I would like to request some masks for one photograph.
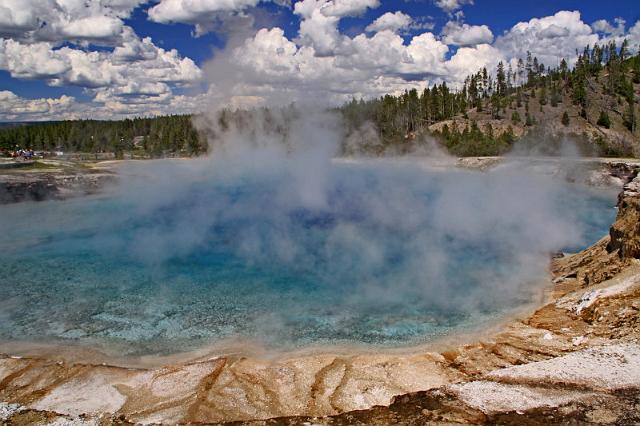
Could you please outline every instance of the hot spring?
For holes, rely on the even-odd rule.
[[[162,354],[183,351],[239,338],[254,341],[269,348],[297,348],[312,345],[355,344],[394,346],[421,344],[495,320],[532,301],[544,285],[550,254],[559,250],[576,251],[604,237],[615,216],[615,193],[591,190],[513,167],[481,172],[426,167],[418,161],[328,161],[320,171],[282,160],[276,168],[257,161],[248,167],[194,160],[145,163],[122,170],[122,184],[102,196],[2,206],[0,230],[0,340],[88,345],[103,348],[116,347],[128,354]]]

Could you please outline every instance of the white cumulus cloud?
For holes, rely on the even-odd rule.
[[[318,55],[332,55],[338,50],[345,47],[344,44],[348,42],[347,37],[341,34],[338,29],[338,24],[342,17],[361,15],[369,8],[375,8],[379,6],[379,0],[303,0],[296,3],[293,12],[301,17],[298,40],[303,45],[312,46]]]
[[[252,16],[246,12],[247,9],[256,7],[260,3],[272,2],[279,6],[291,8],[291,0],[160,0],[157,4],[149,8],[147,12],[150,20],[160,23],[182,23],[195,25],[195,35],[199,36],[209,32],[237,32],[239,25],[245,26],[253,24]]]
[[[199,23],[210,18],[219,12],[238,11],[250,7],[256,6],[260,0],[161,0],[159,3],[148,10],[148,14],[151,20],[162,23],[172,22],[193,23]]]
[[[337,17],[354,16],[362,14],[369,8],[377,8],[380,4],[380,0],[332,0],[321,2],[321,11],[326,16],[333,16]]]
[[[503,54],[496,48],[488,44],[481,44],[473,47],[460,47],[457,51],[446,64],[449,78],[450,81],[463,81],[465,77],[480,70],[481,68],[485,67],[489,70],[493,70],[497,66],[498,62],[505,60]]]
[[[614,20],[615,26],[610,23],[605,19],[601,19],[594,22],[591,26],[592,30],[596,32],[618,36],[624,34],[626,21],[621,18],[615,18]]]
[[[631,45],[635,50],[636,52],[640,50],[640,20],[638,20],[629,30],[627,36]]]
[[[378,32],[387,30],[389,31],[396,32],[402,29],[409,28],[413,21],[412,17],[402,12],[398,11],[394,13],[388,12],[379,17],[373,22],[367,26],[365,30],[368,32]]]
[[[61,28],[61,33],[68,39],[111,39],[115,38],[122,33],[124,25],[120,19],[103,15],[101,16],[91,16],[83,18],[70,22]]]
[[[7,90],[0,91],[0,118],[9,121],[46,120],[52,117],[63,118],[75,118],[74,111],[78,109],[78,105],[73,97],[64,95],[58,98],[51,98],[29,99],[22,98]]]
[[[79,50],[68,46],[56,49],[51,43],[45,42],[27,44],[9,39],[0,40],[0,68],[7,71],[15,78],[34,78],[47,79],[50,84],[58,86],[67,85],[74,85],[91,88],[119,85],[124,85],[131,81],[143,81],[183,83],[192,82],[200,78],[201,72],[198,66],[189,58],[182,58],[175,49],[167,50],[153,45],[150,39],[139,40],[135,37],[113,52]],[[136,51],[136,45],[140,52],[135,61],[128,61]]]
[[[495,45],[507,58],[514,58],[523,57],[529,51],[547,66],[555,66],[564,58],[571,61],[576,57],[575,50],[581,51],[587,45],[592,46],[600,40],[598,35],[594,33],[591,27],[582,21],[579,11],[560,11],[553,15],[541,18],[534,18],[526,22],[519,22],[503,35],[497,38]]]
[[[21,97],[10,91],[4,89],[0,94],[0,120],[7,121],[38,121],[84,119],[117,119],[138,116],[149,116],[175,114],[186,114],[198,112],[207,100],[205,94],[194,95],[154,96],[124,98],[105,96],[101,96],[91,103],[81,102],[71,96],[63,95],[57,98],[42,98],[30,99]]]
[[[464,5],[468,4],[473,5],[475,0],[435,0],[435,5],[444,11],[451,14],[457,10],[461,9]]]
[[[448,21],[442,31],[443,39],[446,44],[462,46],[471,46],[481,44],[489,44],[493,42],[493,33],[487,25],[471,25],[464,23],[460,23],[456,21]]]
[[[87,41],[95,44],[112,45],[117,44],[120,40],[125,27],[122,19],[127,18],[136,7],[148,0],[0,0],[0,36],[14,38],[26,43],[76,41]]]

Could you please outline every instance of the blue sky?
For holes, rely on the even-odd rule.
[[[640,8],[635,1],[542,1],[452,0],[308,0],[292,2],[248,0],[65,0],[0,0],[0,10],[8,11],[0,21],[0,121],[35,120],[88,117],[105,118],[187,112],[223,106],[246,106],[311,99],[334,104],[353,97],[368,97],[446,81],[454,86],[480,67],[494,68],[498,61],[511,62],[531,49],[550,65],[564,57],[569,60],[586,43],[629,40],[634,48],[640,43]]]

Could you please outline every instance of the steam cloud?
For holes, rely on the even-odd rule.
[[[197,125],[212,134],[211,157],[187,163],[167,162],[162,166],[141,163],[123,173],[144,177],[127,181],[119,196],[127,199],[137,217],[150,219],[132,234],[131,252],[140,260],[158,265],[174,256],[184,256],[212,245],[222,246],[249,264],[274,264],[310,275],[329,286],[353,286],[353,303],[400,303],[417,298],[437,307],[463,306],[471,310],[498,302],[509,303],[530,296],[545,276],[551,252],[585,243],[585,232],[578,217],[579,205],[587,203],[572,188],[547,176],[510,166],[485,173],[440,168],[442,157],[435,164],[424,157],[375,160],[333,160],[344,137],[339,117],[331,112],[290,108],[278,110],[258,110],[241,114],[240,120],[221,119],[219,115],[201,118]],[[168,206],[178,205],[177,214],[161,224],[153,217]]]
[[[437,322],[456,322],[456,317],[500,311],[530,300],[544,282],[551,251],[589,244],[602,225],[590,194],[534,167],[528,168],[515,160],[488,172],[457,170],[446,157],[405,156],[382,159],[335,159],[344,138],[341,117],[328,111],[286,108],[201,117],[197,125],[211,136],[210,156],[199,159],[125,163],[120,167],[121,183],[103,200],[77,200],[51,204],[46,211],[28,203],[3,210],[0,245],[8,249],[6,258],[41,252],[58,259],[71,252],[82,270],[57,267],[42,277],[29,273],[24,282],[9,284],[11,306],[3,305],[5,321],[18,334],[66,336],[70,326],[75,336],[98,334],[134,342],[217,337],[249,330],[252,336],[273,336],[275,340],[306,341],[311,333],[322,339],[358,338],[371,342],[408,333],[409,338],[420,334],[425,315]],[[24,303],[38,304],[31,322],[24,320]],[[191,270],[205,271],[194,284],[188,277]],[[255,298],[267,297],[266,287],[282,293],[282,301],[271,292],[263,303]],[[56,290],[45,299],[38,296],[48,284]],[[72,310],[55,307],[68,305],[67,292],[74,294]],[[120,265],[105,277],[102,271],[110,265]],[[97,281],[87,287],[86,279]]]

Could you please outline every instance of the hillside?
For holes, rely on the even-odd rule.
[[[397,96],[388,95],[371,101],[353,101],[341,108],[349,127],[349,136],[345,145],[345,152],[377,154],[410,152],[425,144],[425,138],[431,135],[436,137],[452,154],[462,156],[487,155],[499,155],[511,150],[517,140],[524,139],[522,145],[533,144],[544,152],[549,151],[562,139],[569,138],[578,142],[585,154],[615,156],[640,156],[640,136],[637,125],[640,91],[640,56],[629,56],[626,43],[619,47],[612,43],[603,47],[586,47],[571,70],[563,59],[557,68],[546,67],[528,53],[526,60],[519,60],[516,69],[499,64],[494,76],[483,69],[467,77],[461,90],[452,91],[444,83],[425,89],[422,93],[412,90]]]
[[[475,107],[466,112],[466,117],[460,113],[453,118],[435,123],[428,127],[430,132],[441,135],[444,127],[448,126],[449,130],[456,127],[461,131],[465,128],[471,128],[474,122],[486,134],[487,126],[491,126],[495,136],[499,136],[507,132],[511,132],[513,141],[519,139],[526,135],[537,136],[565,137],[578,141],[588,142],[584,148],[588,151],[590,146],[592,154],[616,156],[631,156],[638,157],[640,153],[640,134],[636,129],[634,133],[624,124],[628,106],[621,96],[608,94],[604,82],[608,77],[607,70],[601,70],[599,74],[588,78],[587,95],[590,102],[585,109],[586,117],[581,114],[582,106],[574,102],[572,98],[571,87],[564,83],[555,106],[541,96],[542,88],[537,87],[523,91],[521,104],[519,108],[514,96],[506,101],[506,106],[499,114],[499,118],[494,117],[488,108],[479,111]],[[640,92],[640,84],[632,84],[636,100],[634,104],[634,114],[637,118],[640,113],[637,97]],[[609,128],[597,124],[602,111],[607,112],[610,122]],[[531,122],[527,126],[527,102]],[[563,124],[563,116],[566,111],[569,120]]]

